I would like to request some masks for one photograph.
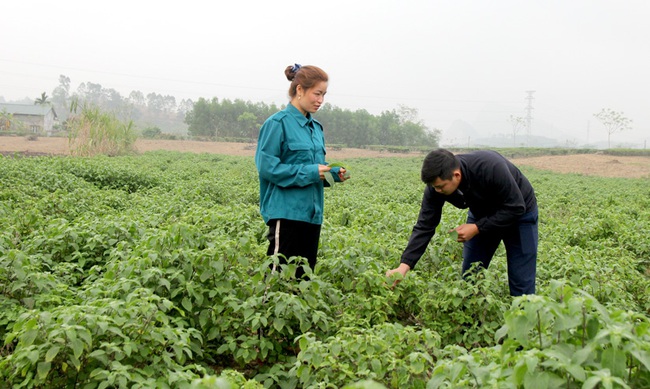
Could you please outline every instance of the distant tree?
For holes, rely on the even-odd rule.
[[[215,122],[219,136],[226,137],[240,137],[238,117],[246,111],[246,104],[241,100],[236,100],[222,99],[220,104],[215,104]]]
[[[177,105],[175,97],[170,95],[167,95],[162,97],[163,110],[167,113],[172,113],[176,111],[177,107]]]
[[[510,115],[509,119],[510,125],[511,123],[512,129],[513,145],[516,146],[516,135],[526,126],[526,122],[524,118],[519,116]]]
[[[146,101],[143,93],[135,90],[130,93],[128,98],[128,102],[139,108],[142,108],[146,106]]]
[[[177,108],[177,118],[182,121],[184,121],[185,117],[186,117],[187,113],[192,111],[194,104],[194,102],[190,99],[182,99],[178,105]]]
[[[194,103],[191,99],[182,99],[180,103],[178,105],[178,111],[184,115],[185,114],[189,112],[193,109]]]
[[[399,132],[400,126],[400,118],[396,111],[392,110],[393,111],[383,111],[378,119],[379,139],[381,145],[402,145],[400,138]]]
[[[60,120],[63,122],[67,119],[68,115],[69,108],[70,90],[70,78],[64,75],[59,75],[59,84],[53,91],[51,100],[54,107]]]
[[[103,85],[90,82],[84,83],[82,82],[77,89],[77,94],[78,100],[86,103],[101,106],[105,103],[107,94],[105,90],[102,86]]]
[[[214,98],[210,101],[200,97],[199,99],[194,105],[193,110],[187,113],[185,117],[185,123],[188,124],[188,131],[191,136],[206,137],[215,138],[217,135],[216,119],[214,113],[216,107],[219,103],[217,98]]]
[[[257,121],[257,117],[253,113],[249,112],[243,112],[237,119],[240,125],[242,136],[249,137],[251,144],[257,136],[257,131],[260,125]]]
[[[379,144],[379,135],[377,122],[378,122],[377,118],[365,110],[356,110],[351,117],[349,125],[350,131],[347,133],[343,133],[338,141],[333,143],[344,143],[352,147],[359,147],[365,145]]]
[[[402,124],[406,122],[419,123],[419,112],[417,108],[410,107],[400,104],[398,107],[397,112],[399,116],[400,120]]]
[[[146,95],[147,102],[147,106],[150,111],[158,113],[163,112],[165,104],[164,101],[164,97],[160,94],[154,93],[150,93]]]
[[[608,148],[611,148],[611,135],[615,133],[630,129],[631,129],[632,120],[624,116],[622,112],[618,112],[608,108],[600,109],[602,110],[594,115],[604,126],[608,134]]]
[[[35,99],[34,104],[43,106],[44,105],[50,105],[49,97],[47,96],[46,92],[42,92],[41,96],[39,98]]]
[[[430,132],[423,121],[419,119],[419,112],[417,108],[410,107],[400,104],[397,111],[399,116],[400,130],[399,129],[401,142],[400,145],[405,146],[436,146],[439,141],[436,140],[438,136],[435,131]]]
[[[105,100],[102,105],[103,109],[111,111],[117,111],[123,109],[124,105],[124,101],[120,93],[114,89],[110,88],[103,90],[103,95],[105,96]]]
[[[427,141],[426,145],[437,147],[439,146],[440,140],[442,134],[442,130],[436,128],[432,128],[434,129],[427,131],[426,135]]]
[[[379,116],[372,115],[364,110],[352,111],[336,107],[326,103],[314,116],[323,126],[330,144],[346,145],[350,147],[360,147],[366,145],[421,146],[437,146],[440,138],[440,130],[428,130],[423,121],[418,119],[418,113],[416,109],[401,106],[399,110],[385,111]],[[184,121],[188,126],[189,136],[214,139],[218,138],[249,138],[253,141],[261,124],[271,115],[284,107],[241,100],[217,99],[207,100],[201,97],[184,116]],[[179,105],[179,114],[182,106],[187,110],[187,103]]]

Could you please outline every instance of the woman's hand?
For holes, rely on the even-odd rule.
[[[319,171],[319,175],[321,180],[325,180],[325,173],[330,171],[331,169],[329,166],[320,164],[318,165]]]
[[[347,171],[345,168],[341,167],[339,171],[338,176],[341,182],[343,182],[350,178],[350,175],[345,173],[347,173]]]

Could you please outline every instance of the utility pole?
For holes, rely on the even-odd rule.
[[[533,108],[532,104],[533,98],[534,100],[533,95],[536,91],[528,90],[530,91],[526,91],[527,96],[526,99],[528,103],[526,107],[526,136],[527,134],[526,144],[528,147],[529,143],[529,140],[531,135],[532,113]]]

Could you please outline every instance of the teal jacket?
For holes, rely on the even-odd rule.
[[[325,157],[326,152],[322,125],[308,114],[306,118],[294,105],[288,104],[287,108],[272,115],[265,121],[260,130],[255,157],[255,161],[259,175],[260,191],[260,210],[265,223],[273,219],[287,219],[321,225],[323,221],[324,187],[328,183],[319,178],[318,164],[326,164]],[[337,173],[340,168],[334,167],[332,171]],[[338,175],[334,174],[335,181],[339,181]]]

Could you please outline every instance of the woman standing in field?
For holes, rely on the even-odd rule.
[[[321,69],[315,66],[302,66],[296,64],[285,69],[285,75],[290,82],[289,94],[290,102],[286,108],[270,116],[261,127],[255,157],[260,183],[260,209],[264,222],[269,226],[267,255],[281,254],[279,263],[285,263],[288,258],[298,256],[306,258],[312,270],[315,266],[323,216],[324,200],[324,186],[328,185],[325,175],[330,173],[336,182],[341,182],[347,179],[345,168],[329,167],[325,161],[325,145],[322,125],[311,116],[322,106],[328,85],[328,75]],[[295,274],[297,278],[303,277],[304,271],[300,266]]]

